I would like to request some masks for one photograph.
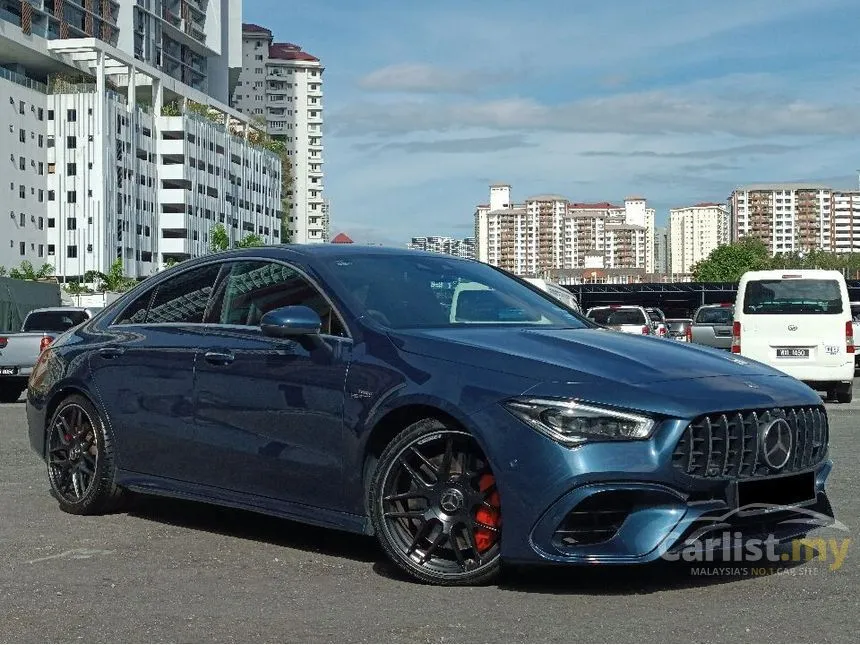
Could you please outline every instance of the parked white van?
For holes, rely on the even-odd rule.
[[[829,398],[845,404],[851,401],[855,361],[854,335],[850,302],[845,280],[840,272],[824,270],[771,270],[746,272],[740,279],[734,311],[732,352],[772,366],[806,383],[817,390],[826,391]]]

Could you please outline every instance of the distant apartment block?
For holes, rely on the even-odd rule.
[[[646,199],[639,197],[626,198],[622,207],[609,203],[574,203],[564,196],[551,194],[533,196],[520,203],[514,203],[511,198],[511,187],[506,184],[492,184],[489,203],[477,206],[475,213],[475,235],[478,259],[521,275],[544,275],[553,269],[606,268],[641,268],[649,273],[654,271],[654,210],[647,207]]]
[[[855,253],[860,252],[860,190],[844,190],[840,191],[834,190],[831,195],[831,204],[830,209],[831,219],[829,244],[831,250],[841,253]]]
[[[79,279],[90,270],[105,272],[118,257],[127,276],[147,277],[172,261],[179,261],[207,253],[211,228],[222,222],[233,241],[254,232],[270,243],[280,240],[281,163],[277,155],[251,143],[248,119],[222,103],[99,38],[47,40],[24,29],[0,11],[0,119],[0,157],[6,158],[5,215],[0,212],[1,264],[9,268],[26,259],[35,264],[50,263],[61,280]]]
[[[670,267],[671,274],[690,274],[695,264],[707,258],[714,249],[730,242],[731,236],[729,212],[725,204],[707,202],[686,207],[670,209],[669,221]]]
[[[230,102],[236,109],[263,124],[269,134],[281,139],[286,143],[292,163],[293,179],[289,224],[293,243],[326,242],[329,238],[328,218],[324,195],[323,150],[323,67],[319,59],[291,43],[275,42],[271,30],[258,25],[242,24],[242,72]]]
[[[670,252],[669,231],[668,227],[655,228],[654,255],[654,272],[661,275],[669,274],[670,266],[669,258]]]
[[[729,200],[733,241],[745,237],[754,237],[763,241],[773,254],[830,248],[831,232],[831,207],[832,189],[825,185],[801,183],[778,183],[774,184],[756,184],[740,187],[733,191]]]
[[[438,236],[431,236],[427,237],[413,237],[408,247],[411,249],[447,254],[469,259],[475,259],[475,238],[469,238],[459,239],[450,237]]]

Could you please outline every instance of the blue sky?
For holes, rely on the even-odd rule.
[[[663,223],[671,206],[725,199],[735,185],[765,181],[816,181],[855,188],[860,160],[860,52],[857,38],[860,15],[859,0],[724,0],[717,2],[678,0],[458,0],[411,1],[377,0],[244,0],[244,20],[268,26],[278,40],[295,42],[324,61],[325,188],[332,205],[333,234],[344,230],[357,240],[403,245],[413,235],[471,235],[475,205],[487,201],[489,182],[511,183],[515,201],[537,193],[560,193],[576,201],[622,200],[628,193],[645,195]]]

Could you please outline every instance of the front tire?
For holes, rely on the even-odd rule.
[[[25,391],[25,386],[14,383],[0,383],[0,403],[14,403],[18,401],[21,395]]]
[[[847,404],[852,402],[853,398],[853,384],[847,384],[839,387],[836,391],[836,401],[841,404]]]
[[[435,419],[425,419],[407,427],[389,444],[380,457],[369,489],[369,509],[375,532],[383,549],[396,566],[419,581],[440,585],[486,585],[497,577],[500,569],[501,507],[494,477],[486,458],[474,438],[467,432]]]
[[[115,466],[112,437],[98,412],[86,398],[74,394],[62,401],[53,414],[47,430],[46,457],[48,476],[52,494],[58,501],[60,508],[67,513],[83,515],[100,514],[114,510],[121,500],[122,491],[115,483]]]

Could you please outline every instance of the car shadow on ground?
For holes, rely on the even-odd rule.
[[[391,580],[408,584],[420,584],[402,572],[388,560],[374,538],[300,523],[241,510],[220,507],[203,503],[139,495],[133,498],[127,511],[129,515],[150,521],[249,540],[297,550],[370,564],[377,575]],[[528,593],[601,595],[626,595],[649,594],[667,590],[710,586],[735,582],[763,575],[790,575],[791,565],[782,566],[782,574],[762,563],[721,563],[718,559],[712,562],[690,563],[661,561],[644,565],[593,565],[538,567],[504,566],[497,587],[504,590]],[[753,568],[766,570],[757,574],[752,573]]]

